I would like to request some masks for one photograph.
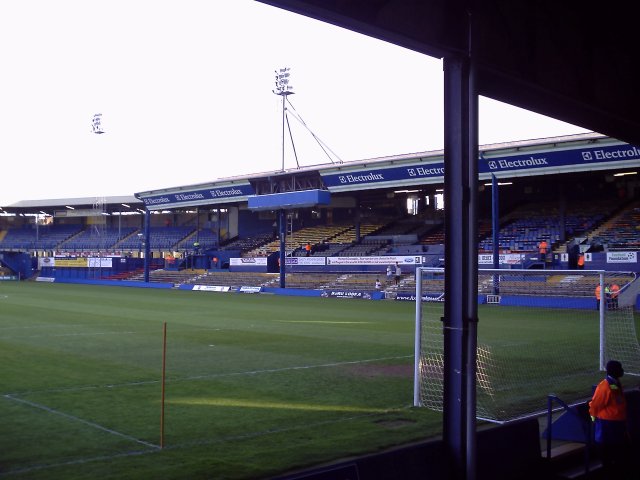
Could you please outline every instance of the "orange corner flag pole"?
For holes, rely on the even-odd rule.
[[[160,431],[160,448],[162,449],[164,446],[164,434],[165,400],[165,389],[166,367],[166,348],[167,326],[165,321],[163,324],[163,347],[162,362],[161,401],[161,408]]]

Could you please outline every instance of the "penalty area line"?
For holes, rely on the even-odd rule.
[[[93,428],[128,440],[154,449],[159,450],[161,446],[147,442],[126,434],[108,428],[98,424],[51,408],[44,405],[33,402],[13,396],[14,395],[6,394],[3,398],[19,403],[44,411],[48,413],[64,417],[65,418],[88,426]]]

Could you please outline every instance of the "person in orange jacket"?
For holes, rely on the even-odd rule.
[[[613,283],[614,284],[611,284],[609,288],[610,292],[610,304],[611,309],[617,310],[618,308],[618,297],[620,292],[620,288],[617,284]]]
[[[595,289],[595,295],[597,303],[596,310],[600,311],[601,292],[601,286],[602,285],[598,284]]]
[[[627,406],[622,385],[620,379],[624,374],[622,364],[615,360],[610,360],[606,366],[606,377],[597,385],[589,405],[589,413],[594,423],[595,431],[594,438],[602,459],[604,471],[609,474],[606,478],[624,479],[628,473],[627,465],[629,457],[629,435],[627,429]]]
[[[539,257],[540,261],[546,261],[546,256],[548,247],[548,243],[543,239],[539,244],[538,246],[539,250]]]

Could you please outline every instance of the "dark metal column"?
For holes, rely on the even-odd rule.
[[[468,56],[462,56],[444,58],[444,116],[445,138],[444,145],[445,167],[445,282],[444,335],[444,397],[443,434],[451,480],[474,480],[476,461],[476,382],[477,306],[477,151],[477,96],[473,81],[471,63]]]
[[[144,277],[144,281],[148,283],[149,282],[150,254],[151,250],[150,245],[150,211],[146,210],[144,215]]]
[[[499,232],[499,185],[496,176],[492,173],[492,241],[493,245],[492,249],[493,257],[493,269],[499,269],[499,243],[500,239]],[[495,287],[495,281],[494,283],[494,289]]]
[[[279,212],[280,243],[280,251],[279,255],[280,263],[279,267],[280,277],[280,288],[286,288],[286,240],[287,221],[286,212],[284,209],[280,209]]]

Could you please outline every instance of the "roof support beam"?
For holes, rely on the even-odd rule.
[[[477,333],[477,252],[476,248],[478,179],[477,169],[478,147],[478,97],[474,84],[473,69],[469,58],[461,55],[444,58],[444,108],[445,260],[444,354],[443,437],[448,458],[449,478],[457,480],[474,480],[476,464],[476,357]]]

